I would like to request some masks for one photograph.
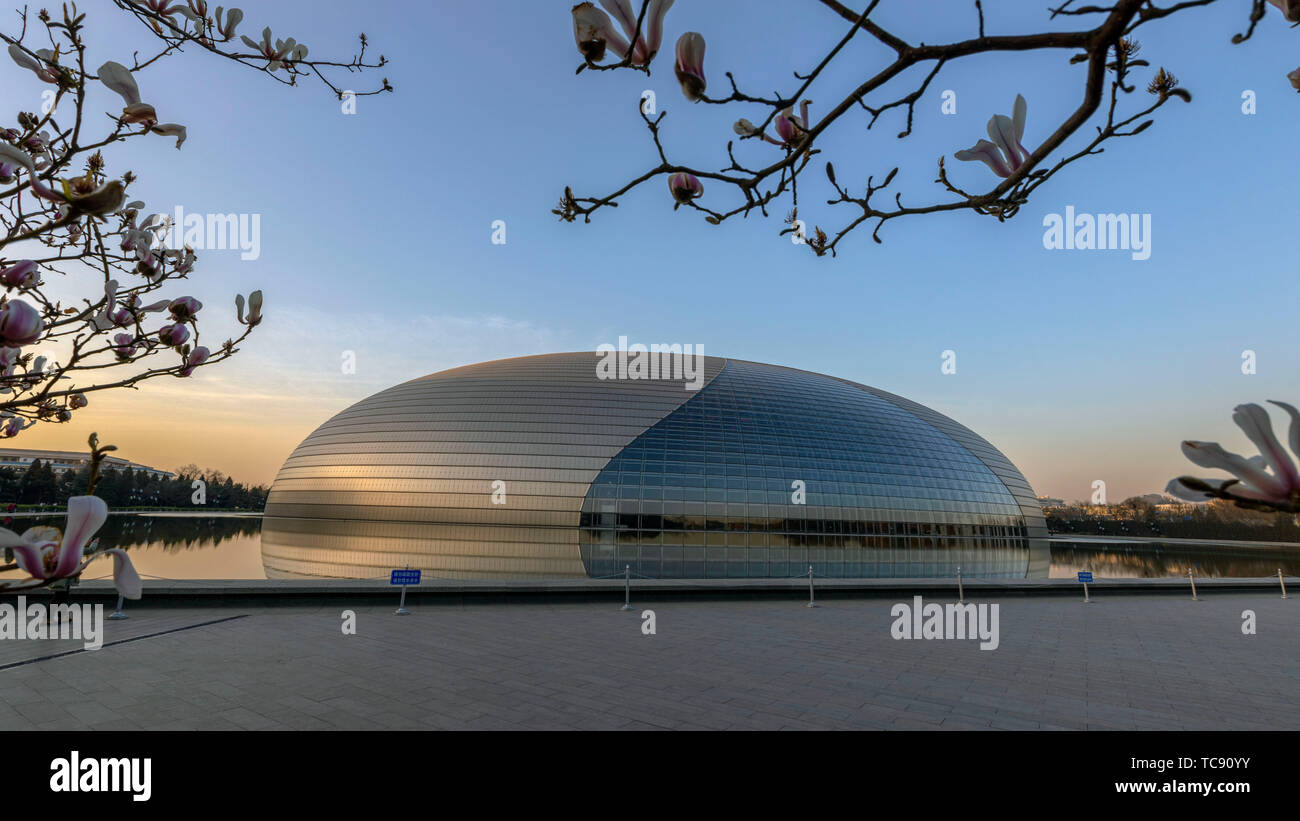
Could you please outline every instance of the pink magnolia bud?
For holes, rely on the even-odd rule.
[[[114,352],[119,359],[124,360],[130,359],[135,353],[137,349],[134,336],[126,333],[119,333],[114,336],[114,344],[113,348]]]
[[[775,128],[785,145],[793,147],[803,140],[808,128],[808,114],[809,100],[801,102],[800,114],[796,115],[792,106],[787,108],[778,115],[775,121]]]
[[[202,303],[191,297],[186,296],[171,301],[168,307],[173,319],[179,322],[187,321],[194,318],[195,314],[201,309]]]
[[[178,376],[187,377],[191,375],[196,367],[200,365],[208,359],[210,355],[209,349],[203,346],[198,346],[185,357],[182,369],[178,372]]]
[[[37,263],[31,260],[24,260],[0,272],[0,284],[10,288],[27,288],[41,283]]]
[[[165,345],[172,347],[178,347],[184,344],[189,338],[189,333],[188,328],[183,324],[178,323],[164,326],[158,331],[158,338]]]
[[[0,307],[0,335],[9,345],[19,346],[31,344],[39,339],[43,330],[43,321],[40,313],[30,305],[20,300],[13,300]]]
[[[679,38],[676,48],[677,60],[675,70],[684,95],[693,102],[702,100],[706,87],[706,81],[703,68],[703,62],[705,51],[705,40],[698,32],[687,32]]]
[[[669,186],[675,200],[678,205],[687,203],[703,194],[703,187],[698,178],[691,174],[683,172],[679,172],[669,176]]]

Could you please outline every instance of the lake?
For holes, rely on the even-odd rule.
[[[102,545],[128,549],[137,569],[145,579],[202,580],[206,579],[265,580],[260,548],[261,516],[254,514],[114,513],[98,534]],[[1143,542],[1087,538],[1051,540],[1050,578],[1071,578],[1080,570],[1091,570],[1097,578],[1157,578],[1186,576],[1190,567],[1198,577],[1235,578],[1258,578],[1275,576],[1279,568],[1288,576],[1300,576],[1300,545],[1281,545],[1273,543]],[[20,532],[36,525],[64,526],[64,516],[16,516],[9,528]],[[111,577],[112,562],[104,558],[87,569],[86,579]]]

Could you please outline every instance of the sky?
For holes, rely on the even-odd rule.
[[[667,16],[665,45],[649,76],[629,71],[579,73],[568,2],[454,0],[331,4],[287,0],[248,5],[241,33],[296,37],[320,57],[349,57],[361,30],[391,63],[378,73],[339,78],[341,88],[369,89],[387,75],[396,93],[358,99],[352,115],[319,83],[293,88],[193,49],[139,73],[142,97],[189,131],[181,151],[163,136],[108,149],[109,171],[135,170],[132,192],[151,211],[258,215],[261,255],[246,261],[237,250],[207,250],[181,290],[201,300],[205,341],[235,333],[233,294],[263,289],[266,319],[235,358],[185,379],[152,380],[136,390],[96,394],[70,424],[37,426],[6,445],[82,449],[91,430],[129,459],[169,469],[192,461],[252,483],[269,483],[294,446],[333,414],[380,389],[439,370],[502,357],[596,348],[619,340],[702,345],[704,352],[823,372],[898,393],[953,417],[995,443],[1043,495],[1086,500],[1101,479],[1111,500],[1161,490],[1172,476],[1198,471],[1179,452],[1180,439],[1199,439],[1254,453],[1230,420],[1233,405],[1270,399],[1298,401],[1292,149],[1300,99],[1287,81],[1299,36],[1272,7],[1250,42],[1232,46],[1230,36],[1244,29],[1250,3],[1228,0],[1143,27],[1137,36],[1150,69],[1137,69],[1123,112],[1149,103],[1144,84],[1159,65],[1172,71],[1194,99],[1165,105],[1151,128],[1063,171],[1006,223],[967,211],[892,220],[876,243],[861,229],[841,243],[839,258],[817,258],[779,233],[789,205],[712,227],[695,211],[673,209],[665,180],[651,180],[587,223],[563,224],[550,213],[568,184],[580,195],[607,194],[658,162],[637,109],[643,90],[654,90],[666,149],[675,163],[721,169],[737,118],[764,119],[761,106],[691,104],[682,96],[672,72],[671,45],[683,31],[699,31],[708,43],[704,65],[712,97],[726,94],[726,71],[753,94],[789,93],[848,27],[816,1],[678,0]],[[864,111],[847,115],[824,137],[801,190],[802,218],[830,229],[852,218],[847,206],[829,206],[821,160],[833,160],[839,181],[856,189],[894,168],[906,203],[947,200],[934,178],[941,154],[956,185],[986,192],[997,180],[982,164],[956,162],[951,155],[983,137],[990,114],[1009,114],[1017,93],[1029,101],[1025,145],[1034,150],[1079,102],[1085,69],[1059,51],[979,55],[949,63],[917,104],[913,134],[900,140],[903,112],[887,111],[870,131]],[[1074,212],[1151,215],[1150,258],[1115,250],[1047,250],[1044,217]],[[885,0],[873,19],[911,42],[939,43],[975,36],[973,2]],[[880,44],[860,34],[807,95],[815,121],[891,56]],[[92,63],[147,53],[149,35],[104,0],[84,3]],[[985,3],[988,34],[1084,27],[1078,19],[1048,23],[1041,1]],[[0,110],[36,109],[42,84],[12,66],[0,88]],[[746,140],[734,149],[747,166],[767,165],[780,155],[778,147]],[[891,101],[920,84],[915,70],[879,91],[876,103]],[[736,193],[706,180],[704,204],[732,208]],[[1092,123],[1065,145],[1076,151],[1090,137]],[[1255,351],[1256,373],[1241,372],[1245,350]],[[944,351],[955,352],[956,373],[942,373]],[[505,222],[505,244],[492,243],[496,220]],[[956,114],[941,111],[946,91],[955,94]],[[1254,92],[1255,114],[1242,113],[1245,91]],[[122,104],[100,88],[104,112]],[[66,295],[87,291],[66,280]]]

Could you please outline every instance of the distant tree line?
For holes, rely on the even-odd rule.
[[[166,478],[139,470],[104,468],[94,494],[103,499],[110,509],[143,508],[215,509],[264,510],[268,489],[264,486],[252,487],[236,482],[221,472],[189,464],[178,468],[176,478]],[[0,468],[0,504],[22,507],[39,506],[65,507],[68,497],[85,494],[89,476],[89,465],[59,473],[40,460],[34,460],[26,469]],[[205,483],[196,490],[194,480]],[[196,493],[203,503],[196,502]]]
[[[1293,513],[1246,511],[1224,500],[1216,500],[1202,504],[1189,504],[1183,509],[1159,509],[1141,497],[1132,497],[1116,505],[1086,505],[1081,502],[1045,510],[1048,528],[1055,535],[1086,535],[1127,536],[1262,541],[1300,542],[1300,528]]]

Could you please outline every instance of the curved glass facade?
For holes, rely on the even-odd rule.
[[[593,483],[583,506],[582,557],[589,576],[615,575],[627,566],[640,575],[669,578],[789,577],[807,572],[834,577],[925,577],[951,574],[959,564],[967,576],[1026,576],[1032,524],[1005,483],[980,458],[933,424],[860,386],[822,375],[731,359],[704,390],[641,435],[610,461]]]
[[[432,578],[570,578],[620,574],[625,564],[644,576],[686,578],[799,575],[810,566],[827,576],[950,576],[959,564],[967,576],[1035,576],[1035,544],[1046,556],[1045,527],[1033,492],[1013,465],[988,442],[939,413],[883,391],[823,375],[745,361],[704,356],[702,388],[690,391],[684,379],[601,379],[595,352],[522,357],[461,367],[407,382],[360,401],[324,423],[293,451],[273,483],[263,521],[262,555],[268,577],[376,578],[408,563]],[[804,483],[802,505],[793,499],[795,481]]]

